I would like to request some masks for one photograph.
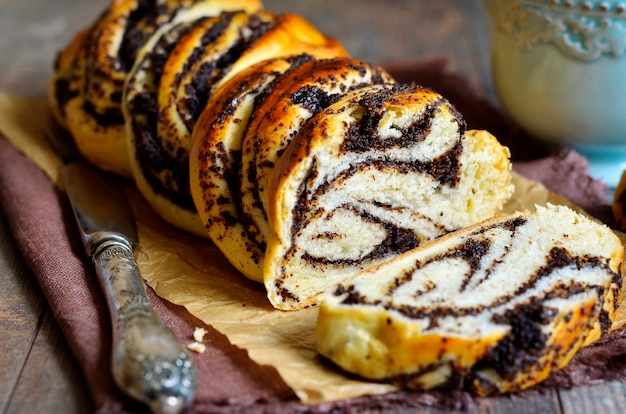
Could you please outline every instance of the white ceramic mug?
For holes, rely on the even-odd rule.
[[[588,158],[591,174],[612,186],[616,185],[626,164],[626,1],[556,0],[483,0],[490,24],[491,66],[495,90],[501,104],[515,122],[532,134],[550,144],[572,147]]]

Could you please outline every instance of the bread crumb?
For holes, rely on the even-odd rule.
[[[199,343],[200,342],[202,342],[205,335],[206,335],[207,331],[203,328],[196,327],[193,336],[195,341]]]
[[[189,344],[188,343],[187,348],[194,352],[199,353],[204,353],[206,349],[206,347],[205,345],[198,342],[193,342]]]

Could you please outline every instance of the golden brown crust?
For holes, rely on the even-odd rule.
[[[50,104],[51,110],[56,122],[63,127],[67,127],[65,112],[65,104],[72,96],[73,92],[71,89],[72,79],[72,75],[78,54],[85,48],[85,43],[89,41],[91,28],[79,31],[63,49],[58,53],[55,61],[53,74],[48,86],[48,100]]]
[[[216,85],[216,89],[241,70],[265,59],[273,57],[280,57],[298,55],[304,53],[312,55],[319,59],[329,58],[341,56],[348,56],[348,52],[339,41],[326,35],[321,32],[307,20],[301,16],[293,14],[286,13],[276,16],[277,20],[276,24],[261,37],[255,41],[254,47],[247,50],[232,66],[222,79]]]

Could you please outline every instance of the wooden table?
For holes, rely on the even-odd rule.
[[[450,69],[469,77],[491,96],[486,23],[479,0],[387,0],[336,1],[332,0],[265,0],[266,9],[279,12],[286,11],[303,15],[324,32],[341,40],[354,57],[373,62],[412,60],[443,56],[450,57]],[[34,278],[25,265],[4,220],[0,216],[0,413],[88,412],[92,409],[80,370],[64,339]],[[0,91],[18,95],[44,96],[55,53],[79,29],[91,21],[109,1],[105,0],[0,0]],[[626,404],[626,384],[611,382],[595,386],[562,391],[555,391],[525,399],[505,397],[485,400],[476,412],[485,413],[622,413]],[[399,409],[395,412],[414,412],[433,413],[438,411],[426,408],[417,410]]]

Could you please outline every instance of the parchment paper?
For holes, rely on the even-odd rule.
[[[164,223],[151,209],[135,188],[129,186],[126,190],[137,218],[140,242],[135,252],[140,270],[146,281],[162,298],[184,307],[197,317],[226,335],[232,343],[247,350],[256,363],[274,366],[284,380],[297,394],[304,403],[311,404],[366,395],[387,393],[397,390],[394,386],[363,381],[345,375],[319,358],[315,350],[314,331],[317,313],[315,308],[292,312],[284,312],[273,309],[266,298],[263,286],[247,280],[236,271],[209,240],[189,235]],[[43,133],[49,118],[47,105],[44,100],[15,98],[0,93],[0,130],[17,148],[34,161],[60,187],[60,162],[43,137]],[[528,209],[547,203],[573,205],[563,198],[548,191],[540,184],[515,174],[514,179],[516,191],[505,207],[505,212]],[[626,325],[625,302],[623,298],[620,312],[613,329]]]

